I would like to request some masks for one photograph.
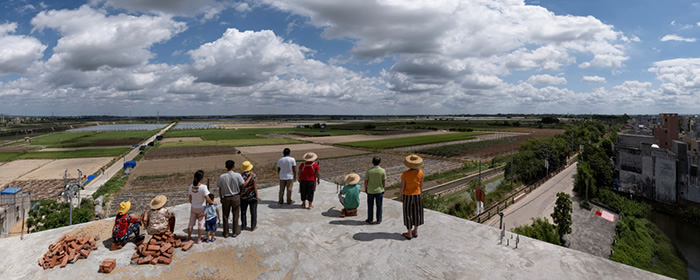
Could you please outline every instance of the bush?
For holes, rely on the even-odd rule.
[[[376,127],[376,125],[372,124],[366,124],[362,127],[365,129],[375,129]]]
[[[649,210],[646,204],[628,199],[608,189],[602,188],[599,191],[599,195],[596,199],[597,201],[610,207],[617,212],[625,216],[640,218],[644,218],[648,216]]]
[[[31,230],[33,232],[37,232],[69,225],[69,221],[70,211],[68,203],[61,203],[51,200],[41,200],[37,208],[29,211],[29,217],[27,220],[27,225]],[[88,202],[81,202],[81,206],[73,209],[73,224],[85,223],[93,219],[94,215],[92,203]]]
[[[525,225],[514,228],[512,232],[529,237],[550,243],[557,245],[561,245],[557,232],[554,225],[550,224],[546,218],[542,219],[540,218],[534,219],[533,217],[532,221],[534,222],[530,225]]]

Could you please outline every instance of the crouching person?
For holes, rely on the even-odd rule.
[[[123,245],[132,234],[134,235],[134,242],[137,243],[145,238],[140,234],[140,227],[141,221],[137,218],[132,217],[131,215],[127,213],[129,210],[131,205],[130,201],[122,201],[119,206],[113,229],[112,238],[114,243],[119,245]]]
[[[345,185],[338,196],[340,202],[343,206],[340,216],[341,218],[347,216],[357,216],[357,209],[360,204],[360,197],[361,187],[358,183],[360,182],[360,175],[353,173],[346,175],[344,181]]]
[[[159,195],[151,200],[150,207],[151,209],[143,213],[143,223],[146,230],[149,235],[162,234],[169,231],[174,233],[175,222],[176,222],[174,213],[167,210],[164,206],[167,201],[167,197],[164,195]]]

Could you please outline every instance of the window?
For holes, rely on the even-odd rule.
[[[695,166],[691,165],[690,172],[690,176],[697,177],[697,168],[698,170],[697,166]]]

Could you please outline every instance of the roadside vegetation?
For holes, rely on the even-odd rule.
[[[115,176],[110,179],[103,185],[98,188],[92,195],[92,199],[96,199],[103,194],[105,196],[103,201],[106,203],[109,199],[112,194],[118,192],[126,183],[128,179],[128,175],[124,174],[123,170],[120,170]]]
[[[29,210],[29,217],[27,220],[27,228],[32,232],[37,232],[61,227],[69,225],[69,220],[70,214],[69,203],[61,203],[54,200],[41,200],[35,209]],[[87,200],[82,200],[80,206],[81,207],[73,208],[72,218],[73,216],[73,224],[85,223],[92,220],[94,216],[94,207],[91,201]]]
[[[384,149],[404,147],[429,144],[446,142],[464,140],[472,139],[477,135],[488,134],[483,132],[459,132],[457,133],[440,134],[432,135],[416,136],[397,138],[376,140],[349,142],[341,143],[338,145],[345,146],[378,150],[380,149]]]
[[[512,232],[525,236],[539,240],[557,245],[561,245],[560,239],[555,226],[549,222],[546,218],[532,218],[532,224],[528,225],[523,225],[512,229]]]

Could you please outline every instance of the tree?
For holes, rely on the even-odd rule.
[[[572,204],[570,199],[570,195],[562,192],[558,192],[557,195],[556,205],[555,206],[554,211],[551,215],[553,221],[556,225],[556,229],[560,239],[563,243],[563,237],[564,235],[572,232],[571,228],[572,222],[571,214],[572,212]]]
[[[530,225],[525,225],[517,227],[512,230],[515,233],[557,245],[561,245],[554,225],[550,224],[546,218],[542,219],[538,218],[536,219],[532,218],[533,223]]]
[[[556,124],[560,122],[559,118],[547,116],[541,119],[541,123],[546,124]]]

